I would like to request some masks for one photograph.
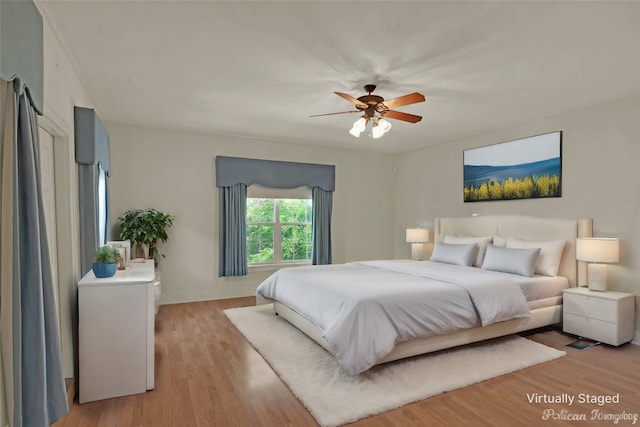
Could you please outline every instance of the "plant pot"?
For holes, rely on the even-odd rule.
[[[117,263],[93,263],[93,267],[92,269],[96,278],[106,278],[111,277],[115,275]]]
[[[145,244],[135,244],[135,254],[138,259],[140,257],[145,259],[149,259],[149,246]]]

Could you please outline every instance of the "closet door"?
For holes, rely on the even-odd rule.
[[[56,202],[55,175],[54,152],[54,136],[43,128],[39,126],[39,133],[40,145],[39,149],[40,163],[41,184],[44,214],[45,220],[49,253],[51,262],[53,286],[58,323],[58,329],[60,324],[60,308],[58,279],[57,240]]]

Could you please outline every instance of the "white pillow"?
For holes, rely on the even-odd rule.
[[[476,256],[473,262],[473,266],[477,267],[481,266],[484,258],[487,244],[491,243],[493,240],[493,236],[480,237],[466,236],[449,235],[445,235],[443,241],[444,243],[459,244],[466,244],[473,243],[477,244],[478,248]]]
[[[498,236],[499,235],[494,235],[493,238],[493,244],[496,246],[502,247],[506,247],[507,239],[506,237]]]
[[[562,240],[549,240],[545,241],[539,240],[527,240],[510,237],[508,237],[506,247],[509,248],[540,248],[541,250],[536,264],[535,273],[547,276],[556,276],[557,274],[566,242]]]
[[[529,277],[533,276],[537,259],[541,248],[528,249],[504,248],[490,244],[487,247],[485,257],[481,268],[483,269],[516,274]]]
[[[477,250],[477,244],[473,243],[469,244],[452,244],[441,242],[436,242],[434,248],[430,261],[465,266],[471,266]]]

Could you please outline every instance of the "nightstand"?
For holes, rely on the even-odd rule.
[[[635,296],[627,293],[610,291],[590,291],[587,287],[568,288],[563,291],[563,331],[566,332],[612,345],[617,346],[632,340],[635,332],[635,322],[634,318],[635,312]]]

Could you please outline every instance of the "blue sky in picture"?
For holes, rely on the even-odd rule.
[[[510,177],[515,179],[529,176],[560,175],[561,160],[560,155],[560,131],[546,134],[464,151],[464,186],[468,188],[472,185],[477,186],[484,182],[491,181],[501,182]]]

